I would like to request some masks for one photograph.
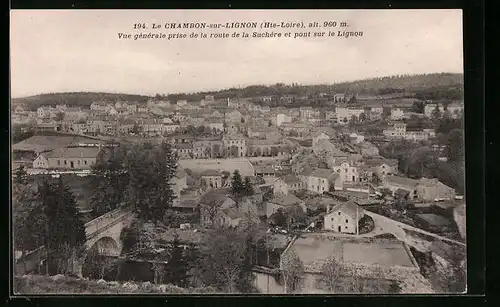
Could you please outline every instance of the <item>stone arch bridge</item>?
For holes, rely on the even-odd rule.
[[[123,246],[120,237],[122,230],[130,225],[135,217],[134,213],[129,209],[119,208],[98,217],[90,221],[85,224],[86,238],[85,246],[87,250],[95,247],[100,255],[111,256],[120,256]],[[15,267],[16,271],[16,275],[21,275],[29,273],[39,268],[45,259],[45,249],[42,245],[41,247],[24,255],[16,260]],[[73,268],[76,274],[81,275],[82,263],[75,261]]]

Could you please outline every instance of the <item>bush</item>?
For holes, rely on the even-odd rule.
[[[374,230],[375,226],[375,224],[373,220],[370,216],[366,215],[364,215],[359,221],[358,225],[359,229],[359,234],[365,234],[370,232]]]

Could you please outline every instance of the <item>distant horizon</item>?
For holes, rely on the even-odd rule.
[[[99,93],[112,94],[135,95],[153,97],[158,94],[163,96],[174,95],[191,95],[201,93],[214,92],[218,92],[233,89],[241,89],[252,86],[265,86],[269,87],[279,83],[283,83],[286,85],[290,85],[294,83],[298,84],[298,86],[332,86],[340,84],[358,82],[382,78],[402,76],[408,76],[410,77],[415,76],[437,74],[454,74],[463,75],[463,72],[457,72],[443,71],[441,72],[434,72],[410,74],[388,75],[383,75],[352,80],[338,81],[331,83],[304,83],[298,82],[287,83],[278,81],[278,82],[267,84],[259,84],[237,85],[222,88],[214,89],[202,90],[187,92],[156,93],[146,93],[122,92],[94,90],[75,90],[71,91],[49,92],[42,92],[34,94],[22,96],[11,96],[11,99],[18,99],[34,97],[42,95],[59,94],[84,93]]]

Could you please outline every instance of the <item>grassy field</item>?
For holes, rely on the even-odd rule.
[[[19,294],[145,294],[143,293],[173,294],[215,293],[215,289],[210,287],[200,288],[182,288],[171,285],[154,285],[150,283],[138,283],[132,282],[124,283],[99,281],[82,279],[59,275],[55,277],[36,275],[21,276],[14,277],[14,293]]]

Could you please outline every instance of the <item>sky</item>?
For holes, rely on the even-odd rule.
[[[149,10],[35,10],[11,10],[11,97],[20,97],[51,92],[95,91],[152,95],[213,90],[249,85],[282,83],[324,84],[400,74],[414,74],[440,72],[463,72],[462,11],[458,10],[297,10],[290,11],[226,10],[155,11]],[[364,36],[356,38],[331,37],[313,38],[194,39],[174,40],[159,39],[129,40],[118,39],[118,33],[136,33],[158,31],[162,33],[191,33],[190,29],[133,30],[133,23],[161,24],[176,22],[196,22],[219,23],[249,21],[303,21],[307,26],[309,22],[348,21],[348,31],[362,31]],[[305,28],[299,32],[329,32],[326,28],[315,29]],[[211,29],[205,29],[205,33],[216,33]],[[261,28],[246,32],[262,32]],[[242,31],[224,29],[220,32]]]

